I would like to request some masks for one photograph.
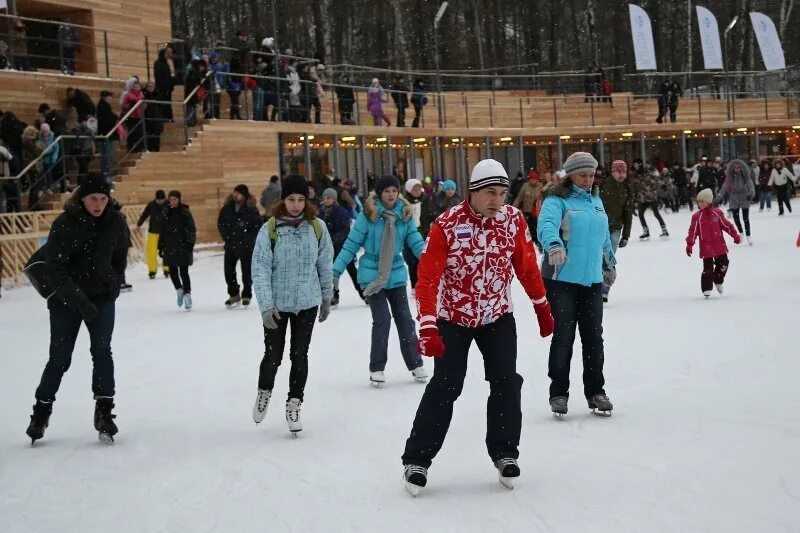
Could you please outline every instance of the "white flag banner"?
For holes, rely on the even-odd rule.
[[[785,69],[785,61],[781,43],[775,26],[772,20],[767,16],[762,13],[756,12],[751,12],[750,17],[755,32],[766,70],[776,70]]]
[[[7,0],[0,0],[0,9],[8,9]]]
[[[645,10],[639,6],[633,4],[629,4],[629,9],[632,35],[636,65],[637,70],[657,70],[656,58],[651,23],[650,19]]]
[[[723,62],[719,31],[717,20],[711,11],[704,7],[700,6],[696,6],[698,22],[698,28],[700,35],[705,69],[723,69]]]

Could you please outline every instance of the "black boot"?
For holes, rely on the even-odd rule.
[[[331,306],[335,306],[339,304],[339,291],[338,289],[334,289],[333,293],[333,297],[331,301]]]
[[[45,430],[49,426],[49,421],[52,411],[52,403],[46,403],[37,401],[33,408],[33,413],[30,417],[31,421],[25,433],[31,438],[33,445],[36,440],[43,438]]]
[[[117,416],[111,413],[115,406],[113,402],[113,398],[98,398],[96,403],[94,418],[94,423],[95,429],[99,432],[99,436],[102,441],[109,443],[113,443],[113,436],[119,432],[114,420]]]

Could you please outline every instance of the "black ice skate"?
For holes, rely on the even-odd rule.
[[[238,294],[236,295],[231,295],[225,302],[225,304],[226,308],[231,309],[235,307],[240,303],[241,303],[241,298]]]
[[[649,228],[645,227],[643,233],[639,237],[640,240],[648,240],[650,237]]]
[[[126,282],[123,282],[120,287],[120,292],[131,292],[133,288],[132,285]]]
[[[500,483],[510,490],[514,489],[513,483],[515,478],[519,477],[521,473],[516,459],[512,458],[502,458],[495,462],[494,464],[497,469]]]
[[[148,275],[149,279],[154,280],[156,276],[156,272],[149,272]]]
[[[333,297],[331,301],[331,305],[334,306],[338,305],[340,300],[339,294],[339,290],[338,289],[334,289]]]
[[[669,234],[667,229],[666,226],[663,226],[661,227],[662,231],[660,235],[660,238],[665,239],[669,238]]]
[[[419,493],[421,489],[425,487],[427,483],[427,468],[421,466],[409,464],[405,466],[404,475],[404,484],[406,489],[412,497],[416,497]]]
[[[590,409],[592,409],[592,413],[598,416],[610,417],[613,409],[613,405],[605,394],[597,394],[587,401]]]
[[[251,297],[242,297],[241,304],[245,307],[249,306],[251,302]]]
[[[106,444],[114,444],[114,437],[117,433],[118,429],[114,421],[117,416],[111,413],[114,407],[113,398],[98,398],[96,404],[94,418],[94,424],[95,428],[98,432],[98,437],[100,441]]]
[[[37,401],[33,408],[33,413],[30,417],[30,423],[25,433],[31,438],[31,445],[33,446],[36,440],[43,438],[45,430],[49,424],[49,419],[52,413],[52,403],[46,403]]]
[[[568,398],[564,396],[557,396],[550,399],[550,404],[553,416],[561,420],[568,411]]]

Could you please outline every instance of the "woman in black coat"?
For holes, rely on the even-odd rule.
[[[172,190],[168,195],[168,204],[165,208],[163,220],[163,225],[158,244],[159,254],[163,259],[163,263],[169,267],[169,273],[177,294],[177,305],[180,307],[184,306],[188,310],[192,309],[191,288],[191,281],[189,275],[189,268],[193,263],[193,251],[196,239],[196,226],[188,205],[181,202],[181,195],[180,191]]]
[[[147,103],[144,111],[145,127],[146,136],[145,141],[147,150],[153,152],[159,152],[161,137],[164,127],[163,106],[151,103]],[[145,100],[158,100],[156,85],[151,81],[149,81],[146,86],[143,92]]]
[[[159,50],[157,59],[154,63],[155,99],[159,101],[172,102],[173,85],[174,79],[168,60],[171,55],[171,48],[166,47]],[[161,114],[164,119],[170,122],[173,122],[173,113],[171,104],[161,104]]]
[[[26,270],[33,283],[47,299],[50,316],[50,341],[49,358],[35,394],[36,400],[27,433],[33,442],[43,437],[62,378],[70,365],[74,346],[82,323],[86,324],[90,337],[93,366],[92,389],[96,402],[94,423],[102,441],[110,443],[118,430],[113,415],[115,388],[111,342],[115,318],[115,304],[126,267],[130,233],[122,215],[111,206],[109,182],[99,173],[90,173],[68,202],[63,213],[53,222],[46,245],[35,254]]]

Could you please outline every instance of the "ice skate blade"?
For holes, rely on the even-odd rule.
[[[597,416],[607,418],[612,416],[612,412],[610,411],[604,411],[593,408],[591,413]]]
[[[514,479],[516,478],[505,477],[501,475],[498,478],[500,483],[509,490],[514,490]]]
[[[298,439],[299,437],[299,433],[303,430],[290,430],[291,435],[293,439]]]
[[[563,421],[565,416],[565,413],[552,413],[553,417],[554,418],[560,421]]]
[[[422,488],[422,487],[413,484],[407,481],[404,481],[404,484],[405,488],[410,495],[414,498],[416,498],[419,494]]]
[[[418,378],[414,377],[415,381],[419,383],[427,383],[427,378]]]
[[[375,381],[371,381],[371,386],[374,388],[381,389],[384,387],[385,383],[386,382]]]
[[[115,441],[113,436],[107,433],[102,433],[102,432],[98,434],[99,441],[104,444],[109,445],[113,445]]]

